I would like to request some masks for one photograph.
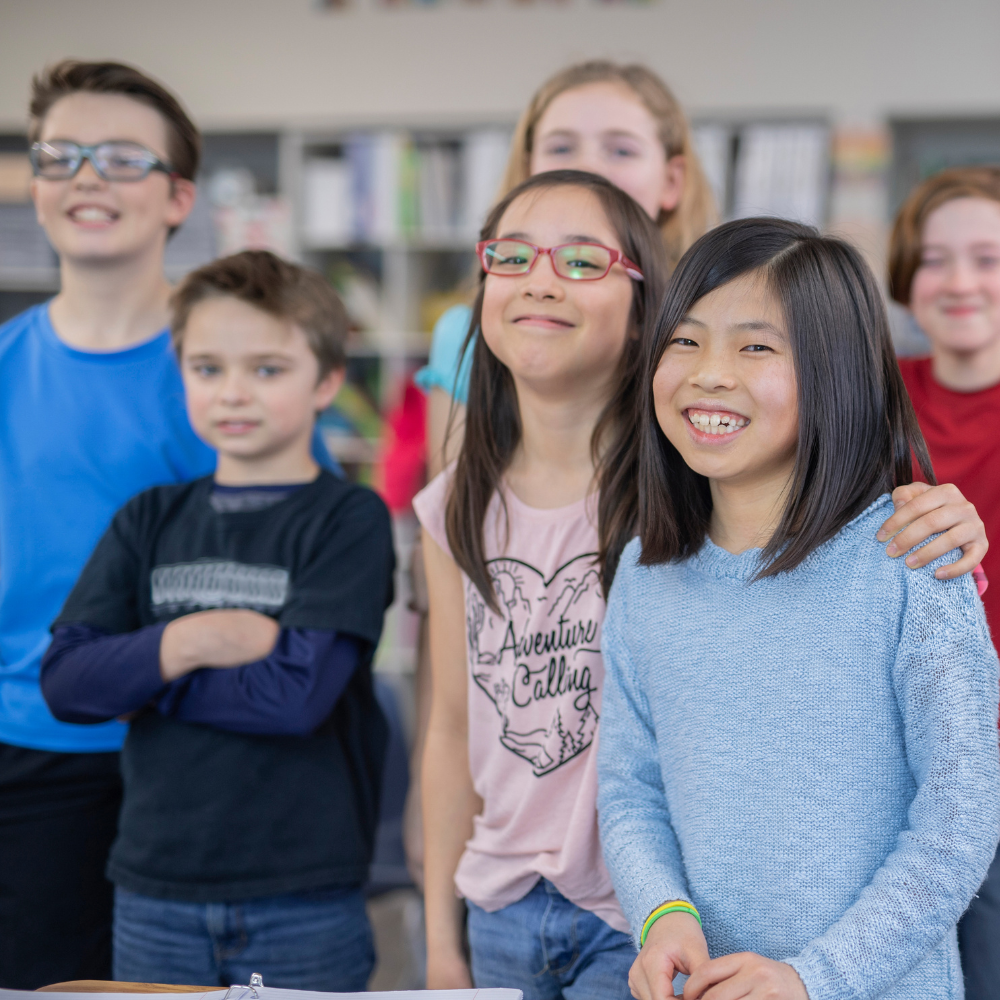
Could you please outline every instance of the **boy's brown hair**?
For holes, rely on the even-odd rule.
[[[277,318],[292,322],[302,330],[318,362],[320,380],[333,370],[343,368],[346,363],[345,344],[349,326],[346,310],[337,294],[320,274],[284,260],[269,251],[248,250],[212,262],[190,273],[177,288],[171,299],[172,314],[171,329],[173,344],[179,357],[182,352],[184,331],[192,310],[197,304],[210,298],[229,297],[235,298]]]
[[[909,305],[913,277],[920,264],[923,230],[929,216],[947,202],[962,198],[979,198],[1000,202],[1000,167],[978,166],[946,169],[917,185],[907,197],[896,216],[890,240],[888,271],[890,293],[893,299],[905,306]]]
[[[163,86],[134,67],[116,62],[89,62],[67,59],[48,67],[33,78],[29,115],[28,144],[38,141],[45,117],[57,100],[74,93],[121,94],[159,111],[167,126],[167,153],[172,167],[180,177],[193,181],[197,175],[201,154],[201,134],[176,97]]]

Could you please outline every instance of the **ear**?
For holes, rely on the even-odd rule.
[[[660,199],[660,209],[666,211],[672,211],[677,208],[683,196],[684,186],[686,178],[686,158],[680,154],[668,159],[664,167],[664,181]]]
[[[171,188],[166,220],[168,227],[173,228],[181,225],[189,215],[194,205],[197,192],[195,182],[182,178],[170,178]]]
[[[345,381],[346,373],[346,368],[338,368],[331,371],[319,381],[314,391],[315,410],[320,411],[325,410],[333,401]]]

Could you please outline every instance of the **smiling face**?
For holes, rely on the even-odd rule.
[[[516,383],[550,397],[609,398],[615,386],[618,363],[630,331],[633,283],[619,262],[600,280],[577,281],[557,276],[548,255],[540,255],[530,273],[514,276],[488,275],[485,280],[482,315],[482,336],[494,355],[511,371]],[[593,242],[618,250],[623,249],[596,196],[582,188],[561,186],[528,191],[511,204],[497,225],[497,237],[521,239],[543,248],[574,242]]]
[[[655,412],[660,428],[691,469],[718,484],[784,487],[794,467],[798,434],[797,386],[792,353],[782,308],[759,275],[749,274],[722,285],[694,303],[664,351],[653,380]]]
[[[303,331],[289,321],[280,319],[235,298],[222,296],[203,300],[192,307],[183,335],[181,359],[189,417],[197,434],[219,452],[220,479],[225,478],[227,469],[268,462],[279,482],[284,474],[292,481],[313,468],[309,454],[315,414],[329,405],[343,381],[343,370],[336,370],[319,380],[319,365]]]
[[[668,161],[655,119],[635,93],[622,83],[601,82],[581,86],[565,91],[552,100],[535,127],[530,169],[532,174],[559,169],[574,169],[596,173],[631,195],[655,221],[662,210],[670,211],[677,207],[683,191],[685,158],[677,155]]]
[[[166,174],[154,170],[143,180],[132,182],[107,182],[97,175],[89,161],[85,161],[76,176],[68,180],[32,179],[32,191],[38,219],[60,256],[78,262],[112,262],[151,250],[162,252],[169,229],[182,224],[194,203],[194,184],[184,179],[171,180]],[[85,146],[111,140],[129,140],[150,149],[162,160],[169,162],[166,121],[155,109],[123,95],[80,92],[61,97],[47,113],[40,132],[40,141],[69,140]]]
[[[993,348],[1000,349],[1000,203],[983,198],[958,198],[947,202],[930,214],[924,227],[920,263],[914,275],[910,296],[910,307],[914,317],[936,347],[958,354],[969,354]]]

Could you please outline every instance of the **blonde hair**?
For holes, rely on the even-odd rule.
[[[530,164],[537,125],[552,101],[564,92],[593,83],[618,83],[627,87],[637,96],[656,122],[667,158],[682,155],[685,159],[685,175],[681,199],[677,207],[671,211],[662,210],[656,221],[662,235],[671,269],[691,244],[718,222],[718,214],[713,195],[694,148],[688,123],[680,104],[662,80],[648,68],[640,64],[620,65],[606,60],[594,60],[570,66],[551,77],[536,92],[515,128],[510,153],[499,196],[503,197],[530,176]]]

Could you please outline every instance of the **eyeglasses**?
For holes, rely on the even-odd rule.
[[[596,243],[582,242],[543,248],[517,239],[496,239],[477,243],[476,250],[485,273],[501,276],[515,276],[529,273],[541,255],[548,254],[557,275],[572,280],[597,280],[605,277],[616,262],[621,262],[628,276],[637,281],[643,281],[644,277],[640,269],[619,251]]]
[[[150,150],[136,143],[125,141],[109,141],[90,146],[83,146],[71,141],[55,140],[49,142],[37,142],[31,147],[30,154],[34,175],[45,179],[56,180],[66,180],[75,177],[85,160],[89,160],[98,176],[106,181],[133,182],[145,179],[152,170],[160,171],[172,177],[178,176],[172,166],[160,159]]]

